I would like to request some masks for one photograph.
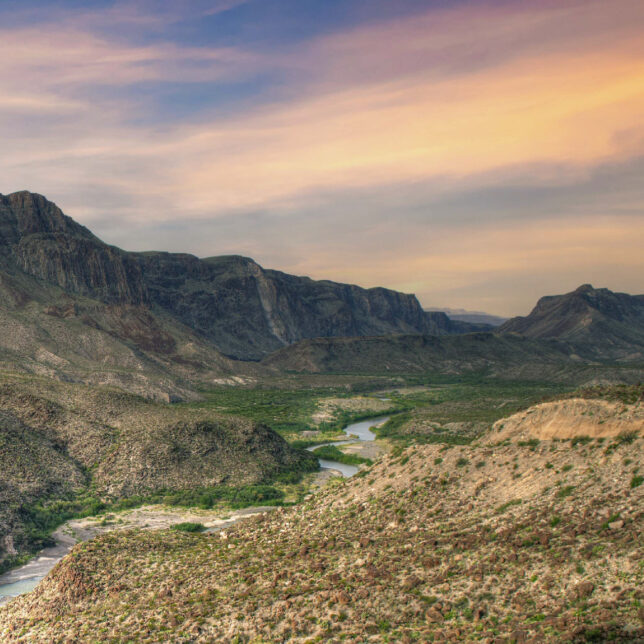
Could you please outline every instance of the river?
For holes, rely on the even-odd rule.
[[[0,575],[0,605],[14,597],[32,591],[44,577],[71,549],[75,543],[91,538],[96,535],[96,531],[84,529],[75,525],[76,521],[72,520],[55,531],[52,536],[56,543],[53,547],[45,549],[25,565]],[[347,439],[328,443],[324,445],[345,445],[350,443],[374,441],[376,437],[371,428],[378,426],[387,421],[389,417],[379,417],[361,421],[351,424],[344,429]],[[216,521],[215,525],[207,527],[209,532],[227,527],[243,517],[260,512],[269,511],[273,508],[249,508],[234,513],[229,519]],[[319,458],[320,466],[324,469],[340,472],[344,477],[351,477],[359,471],[359,467]],[[181,516],[172,522],[177,522],[194,518]],[[307,449],[311,451],[323,445],[316,445]],[[150,519],[145,519],[145,525],[149,525]],[[167,527],[165,524],[156,527]],[[70,526],[75,529],[70,531]]]
[[[312,452],[316,449],[325,445],[330,445],[334,446],[345,445],[356,441],[354,437],[361,442],[371,442],[375,440],[376,436],[372,429],[383,424],[389,420],[389,417],[379,417],[360,421],[349,425],[344,429],[347,439],[340,441],[331,442],[312,446],[306,449]],[[319,464],[323,469],[339,471],[346,478],[351,477],[359,471],[359,467],[324,459],[319,459]]]

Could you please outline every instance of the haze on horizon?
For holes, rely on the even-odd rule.
[[[285,0],[87,1],[8,0],[0,4],[0,138],[2,145],[0,193],[28,189],[45,195],[103,239],[128,250],[170,250],[200,255],[243,254],[272,269],[368,286],[385,286],[417,294],[423,305],[481,310],[505,316],[527,313],[540,295],[567,292],[584,283],[634,293],[644,293],[644,5],[640,0],[488,1]]]

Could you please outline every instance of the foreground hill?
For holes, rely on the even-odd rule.
[[[57,502],[85,498],[80,507],[90,509],[97,500],[116,499],[163,490],[177,490],[219,486],[239,486],[263,482],[280,473],[316,469],[317,461],[308,453],[293,449],[277,434],[268,428],[248,420],[223,416],[207,410],[182,408],[154,403],[139,397],[116,391],[37,380],[14,380],[0,382],[0,563],[0,568],[6,558],[23,553],[37,546],[48,526],[40,524],[46,517],[59,512]]]
[[[519,333],[527,337],[538,339],[555,338],[572,343],[580,355],[589,358],[636,361],[644,359],[644,295],[631,295],[623,293],[616,293],[604,288],[596,289],[587,284],[564,295],[542,297],[528,316],[513,318],[499,327],[497,333]]]
[[[462,322],[452,321],[443,313],[425,313],[415,297],[382,288],[365,289],[355,286],[294,276],[262,268],[251,259],[235,256],[200,259],[190,255],[154,252],[130,253],[105,244],[85,228],[63,214],[57,206],[38,194],[19,192],[0,197],[0,283],[6,280],[4,274],[15,275],[19,283],[24,274],[37,279],[42,289],[58,289],[73,298],[63,309],[60,319],[95,326],[99,321],[74,308],[75,300],[80,297],[98,302],[114,311],[137,311],[131,317],[147,316],[148,327],[159,331],[151,337],[143,332],[144,325],[125,321],[122,327],[136,326],[128,338],[141,349],[166,356],[175,352],[177,328],[183,328],[224,354],[242,359],[258,359],[270,352],[303,338],[323,336],[355,336],[394,333],[456,333],[477,328]],[[27,306],[33,298],[31,286],[13,288],[21,306]]]
[[[573,642],[596,641],[635,642],[644,637],[643,572],[644,487],[639,469],[644,440],[626,435],[606,441],[537,441],[450,448],[438,445],[409,448],[399,456],[387,457],[362,474],[317,493],[306,504],[243,523],[221,534],[183,535],[171,531],[113,533],[76,547],[35,591],[0,608],[0,637],[6,642],[126,641],[166,642],[455,641]]]

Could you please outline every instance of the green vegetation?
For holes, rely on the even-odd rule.
[[[640,475],[634,475],[631,480],[630,483],[630,488],[633,489],[639,487],[644,481],[644,477]]]
[[[511,507],[523,504],[521,499],[515,499],[507,502],[503,504],[496,508],[496,514],[502,514],[508,509]]]
[[[271,485],[249,485],[241,487],[216,486],[177,491],[161,491],[105,502],[93,496],[79,496],[75,498],[43,500],[37,503],[23,506],[20,511],[20,517],[24,525],[25,545],[31,553],[55,544],[50,535],[60,525],[70,519],[101,515],[106,512],[116,512],[141,506],[159,504],[181,507],[197,507],[203,509],[211,509],[217,506],[224,508],[238,509],[261,505],[284,505],[285,492]],[[7,569],[20,563],[20,561],[12,560],[3,567]]]
[[[195,522],[182,522],[172,526],[172,529],[183,532],[194,533],[202,532],[206,530],[206,528],[203,524]]]
[[[414,444],[437,444],[468,445],[498,420],[569,389],[565,386],[546,382],[523,381],[507,381],[485,377],[481,374],[457,377],[438,376],[409,376],[404,378],[405,384],[398,391],[386,392],[393,405],[406,411],[392,415],[388,422],[376,430],[378,437],[391,439],[405,445]],[[534,448],[540,443],[533,438],[525,444]]]
[[[335,461],[349,465],[372,464],[372,460],[352,454],[347,454],[341,451],[337,446],[327,445],[313,450],[313,453],[319,458]]]
[[[351,411],[339,409],[334,412],[333,419],[313,427],[312,417],[317,408],[318,400],[326,398],[349,398],[357,396],[356,389],[364,389],[368,392],[383,385],[376,379],[370,387],[367,382],[360,386],[341,386],[330,384],[326,387],[299,388],[296,382],[285,381],[284,388],[243,388],[237,387],[221,388],[201,393],[206,400],[176,405],[180,407],[211,409],[227,414],[244,417],[265,424],[289,439],[297,441],[297,446],[308,446],[312,443],[303,443],[296,437],[300,432],[314,428],[322,432],[331,433],[340,431],[350,423],[380,415],[384,416],[399,412],[406,407],[397,400],[388,408],[375,412],[371,410]]]

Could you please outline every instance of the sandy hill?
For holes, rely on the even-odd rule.
[[[616,437],[622,434],[632,432],[640,436],[644,436],[644,406],[639,402],[633,405],[602,400],[591,400],[580,398],[573,398],[564,400],[540,404],[495,423],[494,430],[488,439],[495,441],[501,440],[556,439],[564,440],[578,437],[603,438]]]

